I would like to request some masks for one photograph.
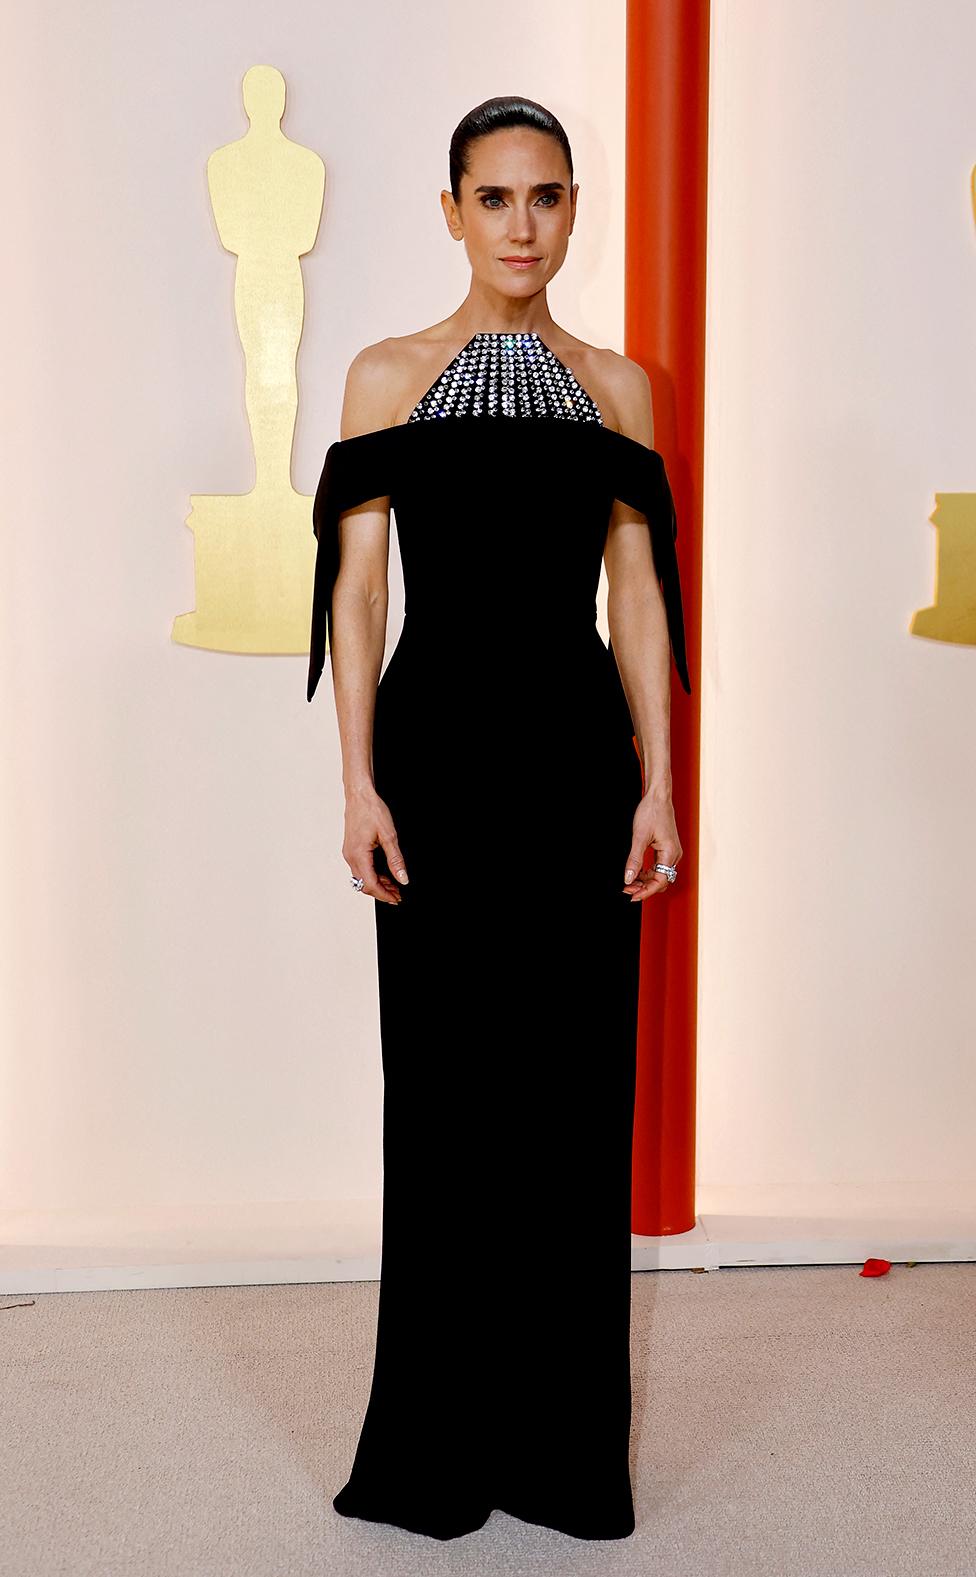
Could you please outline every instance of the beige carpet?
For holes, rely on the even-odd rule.
[[[231,1577],[405,1577],[442,1573],[510,1577],[631,1574],[635,1577],[814,1577],[976,1577],[976,1266],[924,1264],[869,1281],[854,1266],[652,1272],[633,1276],[634,1468],[638,1529],[630,1539],[589,1544],[494,1512],[482,1530],[450,1543],[338,1517],[330,1505],[350,1463],[370,1377],[377,1290],[376,1283],[63,1294],[0,1298],[0,1347],[4,1363],[1,1571],[23,1577],[204,1574]],[[553,1290],[572,1298],[572,1277],[555,1269]]]

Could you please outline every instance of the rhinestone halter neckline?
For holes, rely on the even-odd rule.
[[[604,424],[600,410],[569,369],[542,340],[537,331],[511,332],[476,332],[442,372],[411,412],[408,422],[463,415],[516,417],[548,417]]]

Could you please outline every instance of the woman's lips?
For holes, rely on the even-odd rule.
[[[536,257],[510,257],[500,259],[505,265],[517,270],[529,268],[536,265],[541,259]]]

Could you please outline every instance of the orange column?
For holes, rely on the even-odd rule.
[[[685,616],[692,696],[673,682],[671,712],[673,799],[683,854],[676,883],[643,904],[632,1227],[634,1233],[660,1235],[687,1231],[695,1221],[696,1037],[700,735],[701,550],[704,383],[709,0],[628,0],[626,80],[625,353],[646,368],[652,387],[656,447],[664,458],[674,494],[678,526],[677,547]]]

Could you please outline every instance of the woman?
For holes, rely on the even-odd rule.
[[[682,854],[670,797],[670,648],[688,691],[671,490],[653,439],[648,377],[634,362],[572,338],[551,319],[546,290],[565,258],[578,198],[567,134],[550,112],[528,99],[494,98],[474,109],[455,130],[442,206],[451,236],[464,242],[473,274],[458,310],[434,327],[364,349],[348,369],[340,439],[329,448],[313,507],[317,552],[308,696],[313,696],[329,641],[346,802],[343,850],[356,890],[375,899],[384,1092],[382,1265],[372,1386],[350,1478],[332,1502],[339,1512],[447,1539],[481,1528],[494,1507],[585,1539],[626,1537],[635,1527],[629,1464],[631,1162],[641,902],[668,889]],[[403,630],[384,674],[390,503],[396,514],[406,597]],[[608,566],[610,648],[594,622],[601,560]]]

